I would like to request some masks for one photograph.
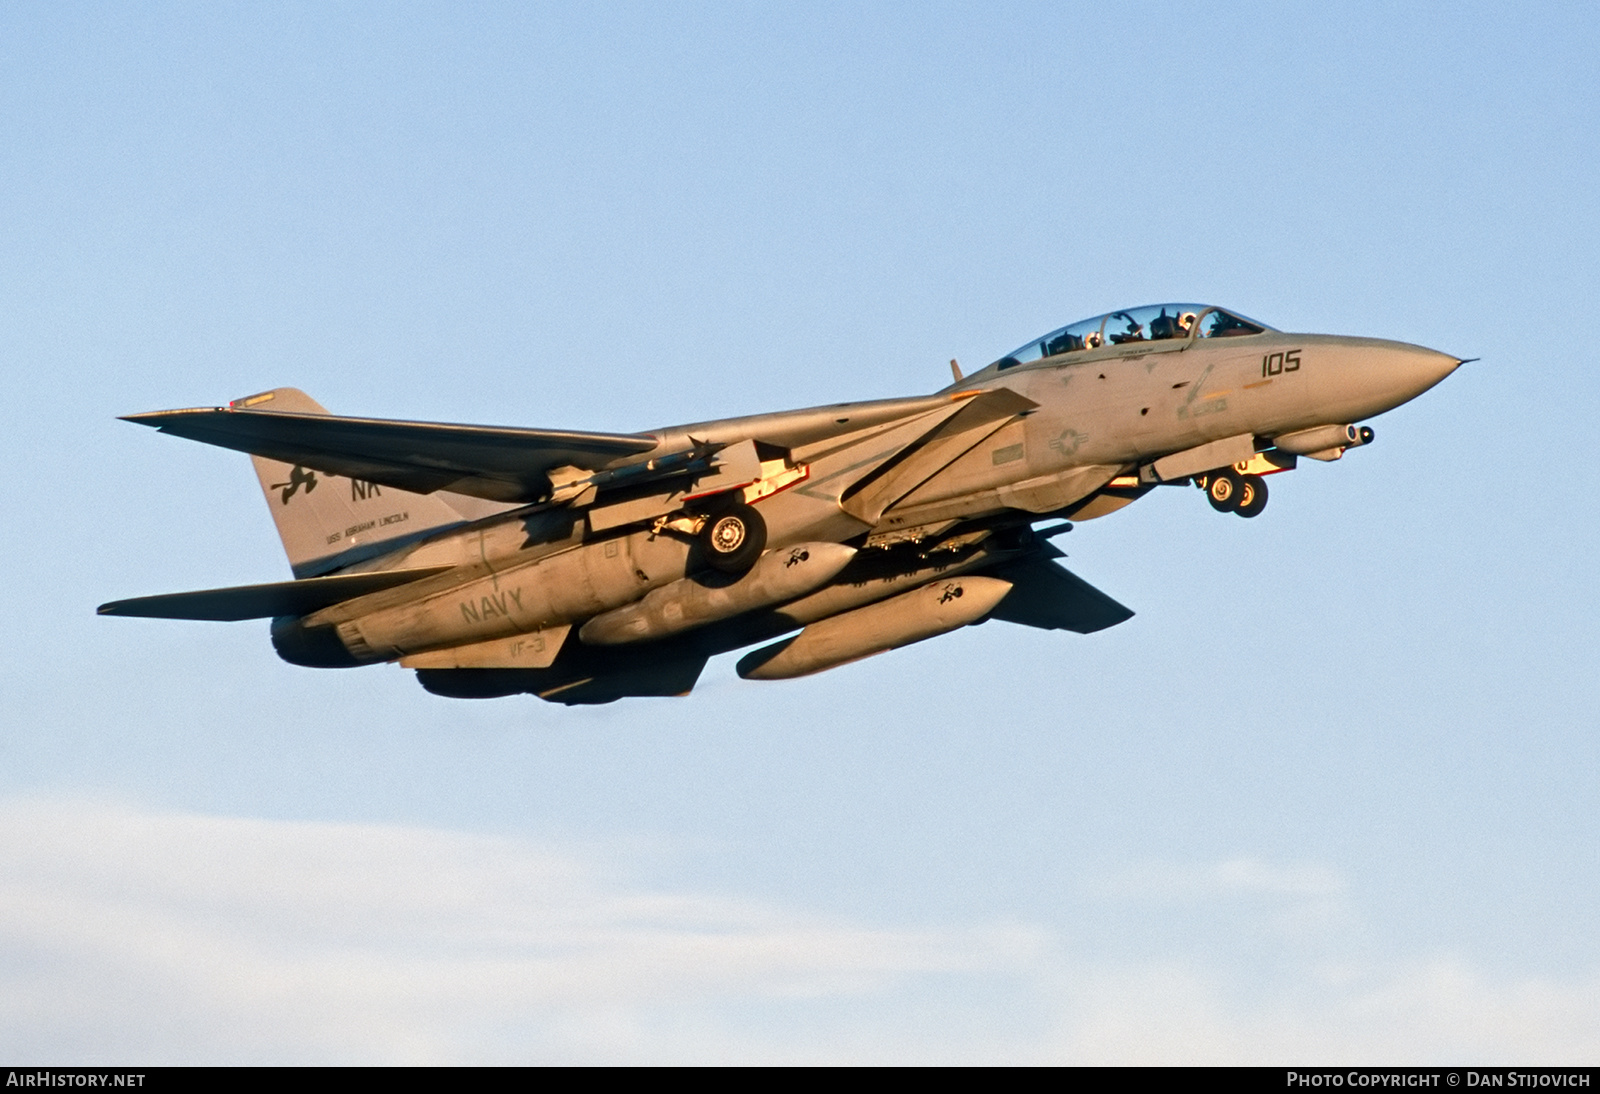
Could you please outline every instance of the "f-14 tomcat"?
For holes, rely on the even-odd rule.
[[[1281,332],[1221,307],[1172,303],[1109,313],[1049,332],[976,372],[929,396],[850,403],[617,434],[334,417],[297,389],[272,390],[219,407],[136,414],[126,420],[251,455],[296,580],[127,600],[101,606],[101,614],[216,620],[270,618],[273,645],[287,662],[316,668],[399,662],[431,692],[462,698],[528,693],[570,704],[688,693],[711,656],[756,645],[736,666],[746,680],[803,676],[989,620],[1088,634],[1125,621],[1133,612],[1062,567],[1050,539],[1076,522],[1110,514],[1162,485],[1199,485],[1214,509],[1254,518],[1267,504],[1266,476],[1293,469],[1299,457],[1331,461],[1374,438],[1364,421],[1424,393],[1463,363],[1453,356],[1394,341]]]

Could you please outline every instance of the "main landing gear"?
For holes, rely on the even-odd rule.
[[[761,555],[766,543],[766,532],[764,520],[755,509],[741,502],[726,507],[708,518],[701,533],[702,545],[707,563],[714,569],[722,573],[738,575],[747,571]]]
[[[1206,491],[1209,503],[1217,512],[1232,512],[1242,517],[1252,518],[1264,511],[1268,498],[1268,490],[1263,477],[1253,474],[1241,475],[1231,467],[1211,472],[1197,479],[1197,484]]]

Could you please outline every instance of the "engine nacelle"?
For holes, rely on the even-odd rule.
[[[513,558],[491,569],[487,564],[461,569],[467,580],[435,585],[455,575],[442,575],[408,593],[408,586],[386,597],[365,597],[316,612],[304,619],[303,629],[333,626],[340,641],[358,663],[385,661],[424,651],[477,644],[521,635],[595,616],[637,600],[651,589],[675,581],[687,572],[692,547],[678,539],[641,532],[585,544],[518,565]]]
[[[817,541],[767,552],[743,577],[726,584],[706,584],[702,577],[684,578],[652,590],[637,602],[594,617],[580,628],[580,639],[587,645],[609,646],[660,639],[745,612],[792,600],[824,585],[840,573],[857,553],[853,548],[835,543]]]
[[[825,618],[804,628],[797,636],[757,650],[740,660],[736,671],[744,679],[786,679],[810,674],[943,634],[981,619],[995,608],[1011,589],[1012,583],[992,577],[963,576],[940,580],[877,603]]]
[[[318,668],[346,668],[366,663],[354,657],[339,639],[333,626],[307,627],[300,617],[287,616],[273,619],[270,632],[272,644],[282,660],[298,666]]]

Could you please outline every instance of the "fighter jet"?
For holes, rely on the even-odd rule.
[[[1253,519],[1267,506],[1269,476],[1293,470],[1300,458],[1331,461],[1374,440],[1365,421],[1425,393],[1464,361],[1417,345],[1365,338],[1285,333],[1222,307],[1169,303],[1112,312],[1050,331],[979,370],[928,396],[847,403],[626,433],[594,433],[332,416],[301,391],[282,387],[217,407],[135,414],[125,420],[251,455],[295,580],[116,601],[99,607],[100,614],[203,620],[269,619],[276,652],[293,665],[333,668],[397,662],[437,695],[475,699],[527,693],[567,705],[689,693],[711,656],[755,646],[736,665],[745,680],[802,677],[988,620],[1087,634],[1124,622],[1134,613],[1063,567],[1051,540],[1074,524],[1116,512],[1161,486],[1198,486],[1215,511]]]

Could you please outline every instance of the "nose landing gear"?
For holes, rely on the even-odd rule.
[[[1197,479],[1197,484],[1206,491],[1208,502],[1217,512],[1232,512],[1242,517],[1252,518],[1264,511],[1268,498],[1268,490],[1263,477],[1253,474],[1241,475],[1231,467],[1211,472]]]
[[[1242,477],[1243,488],[1240,495],[1239,502],[1234,511],[1239,517],[1252,518],[1260,514],[1266,506],[1268,498],[1268,490],[1264,479],[1260,476],[1251,474]]]
[[[1204,485],[1210,505],[1218,512],[1229,512],[1237,509],[1244,486],[1242,477],[1230,468],[1211,472],[1207,477]]]

